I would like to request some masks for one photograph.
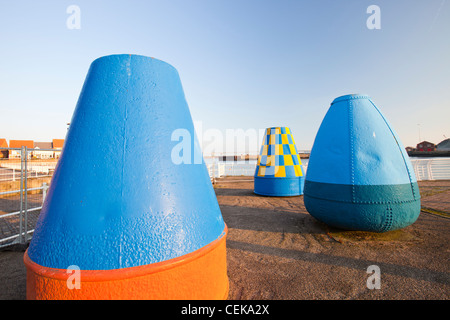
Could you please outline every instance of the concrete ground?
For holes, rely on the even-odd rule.
[[[228,226],[227,249],[228,274],[230,283],[229,300],[257,300],[354,299],[376,299],[385,300],[422,299],[447,300],[450,296],[449,244],[450,232],[450,181],[431,181],[419,182],[423,209],[417,221],[412,225],[401,230],[380,234],[365,232],[352,232],[332,229],[314,219],[305,209],[302,196],[284,198],[256,196],[253,192],[253,181],[251,177],[230,177],[217,180],[215,188],[224,219]],[[23,259],[23,251],[0,251],[0,299],[25,299],[26,275]],[[369,266],[377,266],[381,272],[380,289],[369,289],[366,282],[372,283],[373,273],[367,273]]]
[[[417,221],[413,225],[401,230],[384,233],[354,232],[332,229],[314,219],[305,209],[302,196],[283,198],[264,197],[253,194],[253,181],[245,177],[219,179],[215,189],[229,233],[227,240],[230,287],[229,299],[390,299],[448,299],[450,295],[449,251],[450,225],[450,181],[428,181],[418,183],[423,194],[422,205],[435,210],[439,215],[422,212]],[[380,267],[380,289],[368,289],[367,282],[374,272],[367,273],[368,267],[373,265]]]

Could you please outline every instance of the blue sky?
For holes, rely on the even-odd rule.
[[[202,123],[203,130],[217,129],[223,132],[227,129],[262,129],[272,126],[289,126],[293,132],[298,149],[310,149],[321,122],[333,99],[344,94],[363,93],[370,95],[397,132],[405,145],[415,145],[419,139],[419,126],[421,139],[437,143],[450,135],[450,0],[389,1],[373,0],[258,1],[254,0],[114,1],[0,1],[0,39],[3,47],[0,53],[0,138],[48,141],[54,138],[64,138],[90,63],[100,56],[119,53],[139,54],[158,58],[171,64],[178,70],[193,119]],[[381,30],[370,30],[366,27],[367,7],[374,4],[380,6]],[[80,7],[80,30],[67,29],[66,22],[70,15],[65,11],[70,4]]]

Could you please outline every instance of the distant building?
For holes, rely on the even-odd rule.
[[[34,147],[34,141],[32,140],[10,140],[9,145],[10,148],[19,148],[19,149],[23,146],[27,147],[29,149],[33,149]],[[21,154],[21,150],[13,150],[9,150],[9,158],[20,158]],[[29,154],[29,157],[31,157],[31,154]]]
[[[49,159],[54,157],[54,152],[51,150],[40,150],[43,149],[52,149],[52,142],[35,142],[34,145],[34,150],[32,153],[32,157],[40,159]]]
[[[436,145],[430,142],[426,141],[421,141],[423,142],[418,143],[416,147],[416,151],[435,151],[436,149]]]
[[[64,139],[53,139],[52,142],[35,142],[32,140],[10,140],[9,145],[9,148],[13,148],[20,149],[24,146],[28,148],[28,158],[31,159],[31,158],[44,159],[59,158],[62,149],[64,144]],[[0,158],[21,158],[21,150],[5,150],[8,154],[3,155],[4,151],[0,151]],[[4,147],[8,147],[8,145],[5,139],[0,139],[0,148]]]
[[[5,149],[0,149],[0,158],[8,158],[9,156],[9,151]],[[7,139],[0,139],[0,148],[8,148],[8,144],[6,140]]]
[[[62,149],[64,145],[64,139],[53,139],[52,142],[53,149],[55,149],[62,150]],[[61,153],[61,151],[55,151],[53,155],[54,158],[57,159],[60,157]]]
[[[442,141],[436,145],[436,150],[439,151],[450,151],[450,138],[449,138]]]
[[[52,145],[53,149],[62,149],[64,144],[64,139],[53,139],[52,141]]]

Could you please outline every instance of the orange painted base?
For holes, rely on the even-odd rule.
[[[83,300],[90,299],[105,300],[109,299],[118,300],[138,300],[142,299],[155,300],[207,300],[226,299],[228,295],[228,282],[226,260],[226,244],[227,227],[219,238],[208,245],[192,253],[166,261],[143,266],[110,270],[80,270],[80,289],[68,289],[67,281],[73,275],[64,269],[57,269],[40,266],[32,261],[25,251],[24,260],[27,270],[27,300]]]

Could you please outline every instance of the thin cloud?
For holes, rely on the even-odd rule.
[[[438,9],[434,19],[430,26],[429,31],[430,32],[431,32],[439,16],[443,6],[444,6],[444,5],[446,1],[447,0],[442,0],[440,7]]]

